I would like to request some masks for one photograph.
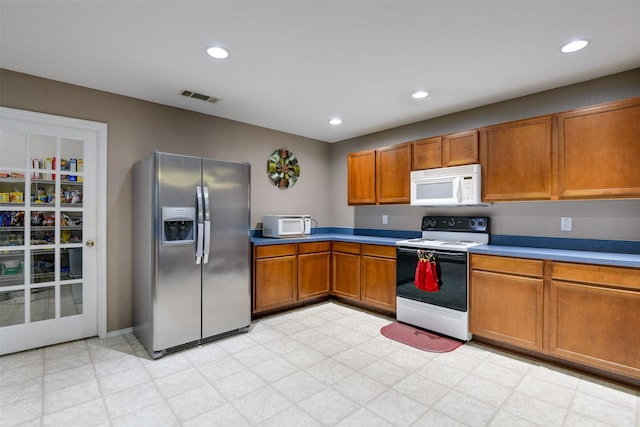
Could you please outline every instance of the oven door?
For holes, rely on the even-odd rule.
[[[415,287],[415,273],[419,259],[417,253],[419,249],[397,246],[396,274],[397,284],[396,293],[397,297],[403,298],[464,312],[467,312],[468,302],[467,269],[467,252],[432,250],[436,257],[439,276],[440,290],[435,292],[428,292]]]

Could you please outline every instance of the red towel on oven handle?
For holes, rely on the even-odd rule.
[[[439,291],[439,286],[436,260],[424,259],[420,259],[416,268],[415,283],[416,288],[430,292],[435,292]]]

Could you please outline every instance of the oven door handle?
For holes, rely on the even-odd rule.
[[[422,249],[431,252],[437,256],[441,256],[449,258],[460,259],[466,259],[467,253],[465,252],[444,252],[436,250]],[[417,251],[420,249],[415,248],[411,248],[397,247],[397,252],[404,254],[409,254],[417,256]]]

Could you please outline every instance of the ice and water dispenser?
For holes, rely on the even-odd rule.
[[[194,207],[162,207],[162,244],[185,244],[194,243],[195,239],[195,222],[196,216]]]

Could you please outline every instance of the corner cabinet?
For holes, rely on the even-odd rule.
[[[348,205],[400,204],[409,204],[410,198],[411,144],[407,143],[381,149],[356,152],[348,154]]]
[[[608,198],[627,197],[640,197],[640,168],[638,164],[640,157],[640,98],[626,100],[557,114],[558,142],[558,196],[562,199]]]
[[[482,128],[480,136],[480,161],[482,168],[482,200],[486,202],[501,201],[550,200],[552,196],[552,115],[540,117],[506,123]]]

